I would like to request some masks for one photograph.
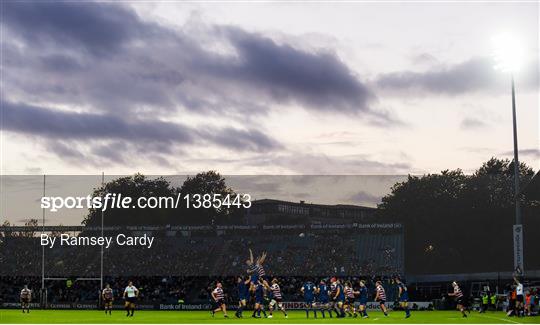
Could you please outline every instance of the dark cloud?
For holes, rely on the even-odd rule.
[[[43,172],[42,168],[36,167],[27,167],[29,168],[25,168],[25,174],[43,174]]]
[[[252,166],[263,167],[268,166],[281,167],[291,172],[312,175],[357,175],[361,174],[368,175],[398,175],[405,174],[411,169],[411,165],[407,162],[401,162],[397,163],[391,162],[383,162],[371,159],[367,156],[363,155],[337,156],[332,156],[321,154],[288,153],[290,154],[268,154],[263,157],[259,157],[244,159],[238,162],[245,166]]]
[[[521,155],[534,157],[539,158],[540,158],[540,149],[524,149],[519,151]]]
[[[372,194],[365,191],[359,191],[350,197],[348,201],[349,201],[353,202],[357,204],[370,204],[375,205],[381,202],[382,197],[377,195]]]
[[[310,154],[288,151],[290,152],[279,153],[269,152],[264,155],[254,155],[236,158],[235,157],[219,158],[214,159],[188,158],[187,161],[193,164],[226,164],[233,168],[243,169],[252,167],[263,168],[274,170],[279,170],[279,174],[303,174],[308,176],[303,177],[295,175],[294,180],[298,185],[311,186],[307,182],[311,181],[313,175],[339,175],[344,176],[344,179],[351,175],[381,175],[385,177],[389,175],[407,175],[410,171],[412,167],[408,160],[401,158],[400,162],[384,161],[379,161],[372,158],[367,155],[354,155],[334,156],[314,153]]]
[[[495,149],[494,149],[490,147],[462,147],[458,149],[461,150],[462,150],[468,153],[473,153],[477,154],[479,153],[486,154],[493,153]]]
[[[487,123],[479,119],[471,117],[467,117],[462,120],[460,124],[460,128],[465,130],[482,128],[487,126]]]
[[[66,74],[77,72],[83,72],[83,66],[75,59],[66,55],[58,54],[54,54],[50,55],[45,55],[40,58],[41,62],[40,68],[48,71],[59,72]]]
[[[269,110],[291,104],[307,110],[364,116],[377,125],[386,126],[396,121],[388,112],[372,109],[376,97],[354,72],[333,52],[321,49],[308,51],[286,43],[278,43],[267,36],[231,26],[215,26],[192,22],[182,28],[172,28],[142,20],[133,10],[120,5],[107,3],[46,1],[40,2],[6,2],[1,25],[5,28],[1,46],[3,50],[3,130],[29,136],[39,141],[52,152],[60,157],[100,164],[104,160],[121,164],[131,161],[126,154],[153,153],[152,159],[163,164],[183,150],[183,146],[199,145],[252,152],[267,152],[283,149],[282,145],[268,136],[259,127],[257,118]],[[224,127],[193,126],[171,121],[170,117],[181,118],[184,113],[218,118]]]
[[[3,120],[2,129],[19,133],[38,135],[48,138],[89,140],[87,139],[119,139],[143,142],[147,141],[154,142],[162,142],[192,143],[196,140],[188,127],[172,123],[155,120],[132,120],[112,115],[82,113],[54,110],[47,108],[7,102],[2,102]]]
[[[476,58],[451,66],[451,67],[423,72],[414,72],[410,71],[389,73],[381,75],[377,81],[377,85],[382,88],[395,89],[417,89],[435,93],[454,94],[475,91],[491,84],[494,76],[493,67],[487,60]]]
[[[178,151],[172,148],[193,145],[212,145],[237,151],[270,151],[282,147],[279,143],[258,130],[246,129],[206,127],[204,131],[178,123],[166,122],[154,119],[121,118],[115,115],[70,112],[41,107],[6,102],[2,102],[2,121],[1,130],[35,136],[45,141],[48,150],[67,160],[85,161],[87,163],[95,162],[92,157],[100,157],[119,163],[125,162],[127,159],[124,155],[128,152],[152,154],[154,158],[163,163],[165,158],[161,154],[173,154]]]
[[[334,54],[329,52],[309,52],[298,50],[287,44],[278,44],[271,39],[258,34],[248,33],[237,28],[227,28],[226,32],[236,51],[238,57],[232,66],[228,78],[237,78],[261,88],[269,89],[269,94],[276,100],[281,102],[294,99],[309,107],[325,110],[339,110],[347,112],[369,111],[369,104],[376,98],[367,87],[361,83],[351,70]]]
[[[258,176],[226,176],[227,184],[236,191],[240,193],[250,193],[254,199],[259,199],[265,197],[275,197],[282,193],[282,188],[288,180],[288,178],[283,176],[264,175]]]
[[[438,61],[436,57],[428,53],[419,53],[411,56],[411,61],[413,64],[420,65],[433,65],[438,63]]]
[[[263,35],[228,26],[199,26],[193,29],[172,29],[143,21],[130,9],[115,5],[98,3],[48,2],[33,2],[13,3],[5,8],[7,35],[24,43],[23,48],[8,41],[4,42],[6,62],[12,63],[4,75],[10,93],[39,101],[52,101],[65,104],[88,105],[104,111],[169,112],[180,108],[201,113],[215,112],[248,115],[261,114],[272,105],[295,103],[308,110],[362,114],[390,122],[391,118],[374,110],[370,106],[376,100],[375,96],[349,67],[335,54],[329,51],[308,51],[295,48],[288,44],[279,44]],[[35,75],[41,75],[43,79],[35,80]],[[95,54],[108,56],[105,60]]]
[[[370,206],[376,206],[384,195],[390,192],[392,186],[397,182],[403,181],[408,176],[382,175],[282,175],[278,176],[272,175],[265,175],[261,176],[226,176],[227,183],[240,193],[250,193],[254,199],[269,198],[280,199],[292,201],[303,200],[307,202],[313,202],[335,204],[358,204]]]
[[[520,149],[518,152],[520,156],[522,156],[534,158],[540,158],[540,149],[536,148],[528,148],[526,149]],[[509,156],[513,157],[513,151],[508,151],[506,152],[500,153],[500,155],[505,156]]]
[[[3,4],[3,18],[10,31],[34,47],[37,45],[48,48],[53,46],[74,48],[95,55],[108,55],[126,43],[138,37],[149,34],[151,30],[148,25],[142,25],[135,13],[117,6],[112,6],[99,3],[82,2],[40,1],[8,1]]]
[[[275,149],[281,147],[278,143],[260,131],[252,129],[248,130],[241,130],[228,127],[221,129],[219,133],[210,132],[206,133],[206,137],[215,143],[228,148],[244,151],[263,151],[270,148]]]
[[[124,164],[127,162],[125,157],[123,153],[125,153],[126,149],[126,144],[119,141],[114,141],[110,143],[98,144],[92,148],[92,156],[103,157],[113,162],[118,163]]]
[[[71,160],[76,161],[87,159],[77,148],[70,143],[66,143],[65,141],[57,140],[52,140],[48,142],[47,149],[50,151],[54,152],[59,156],[63,157],[63,159]]]
[[[403,71],[384,74],[380,75],[375,81],[376,86],[382,90],[393,91],[404,93],[424,92],[437,94],[450,95],[454,95],[484,91],[504,90],[509,88],[509,81],[507,75],[495,70],[493,58],[477,57],[462,62],[444,67],[436,67],[423,72]],[[528,64],[520,79],[526,89],[537,89],[539,84],[537,72],[538,62],[534,61]]]

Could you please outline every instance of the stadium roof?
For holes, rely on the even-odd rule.
[[[525,197],[530,200],[533,200],[540,201],[540,170],[523,189],[522,192]]]

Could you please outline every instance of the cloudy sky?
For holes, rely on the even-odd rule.
[[[538,56],[538,3],[188,3],[158,2],[142,3],[38,2],[2,2],[1,39],[1,174],[134,174],[183,174],[212,169],[228,174],[399,174],[432,172],[460,167],[468,173],[492,156],[510,157],[512,146],[509,76],[494,69],[492,36],[505,32],[518,35],[527,53],[522,68],[516,75],[519,139],[522,160],[539,169]]]

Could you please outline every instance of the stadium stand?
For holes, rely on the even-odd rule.
[[[315,280],[337,275],[345,279],[388,279],[391,274],[403,273],[403,239],[399,225],[368,225],[319,225],[314,227],[275,225],[269,228],[232,226],[210,229],[204,227],[180,228],[190,230],[172,230],[166,227],[148,227],[151,231],[132,230],[131,234],[151,233],[157,239],[152,248],[130,247],[113,245],[104,252],[104,282],[110,283],[117,292],[131,278],[142,291],[142,298],[149,301],[176,302],[180,300],[191,302],[207,301],[208,286],[217,279],[222,279],[230,289],[234,287],[235,276],[245,275],[245,262],[250,247],[256,253],[268,252],[268,257],[264,265],[268,274],[282,279],[284,294],[297,299],[299,286],[308,277]],[[100,246],[60,246],[45,249],[45,277],[59,280],[46,282],[47,296],[50,303],[82,301],[96,301],[99,283],[93,281],[76,281],[77,278],[95,278],[100,273]],[[17,301],[20,288],[26,283],[35,289],[41,288],[41,248],[37,232],[32,236],[21,236],[15,231],[7,231],[3,227],[4,235],[0,243],[0,259],[4,267],[0,271],[1,302]],[[87,236],[94,234],[94,229],[76,228],[77,232],[71,233]],[[48,227],[49,233],[59,233],[72,228]],[[117,234],[117,230],[107,232],[106,236]],[[234,294],[229,290],[228,299],[234,299]],[[69,288],[66,283],[69,279],[73,282]],[[122,232],[131,232],[123,228]]]

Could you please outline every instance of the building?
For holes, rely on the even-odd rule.
[[[278,223],[282,224],[295,223],[309,223],[313,224],[322,223],[361,223],[374,221],[376,208],[362,206],[337,204],[338,205],[329,205],[306,203],[303,201],[297,202],[293,202],[270,199],[254,200],[247,214],[247,220],[249,224],[270,223]]]

